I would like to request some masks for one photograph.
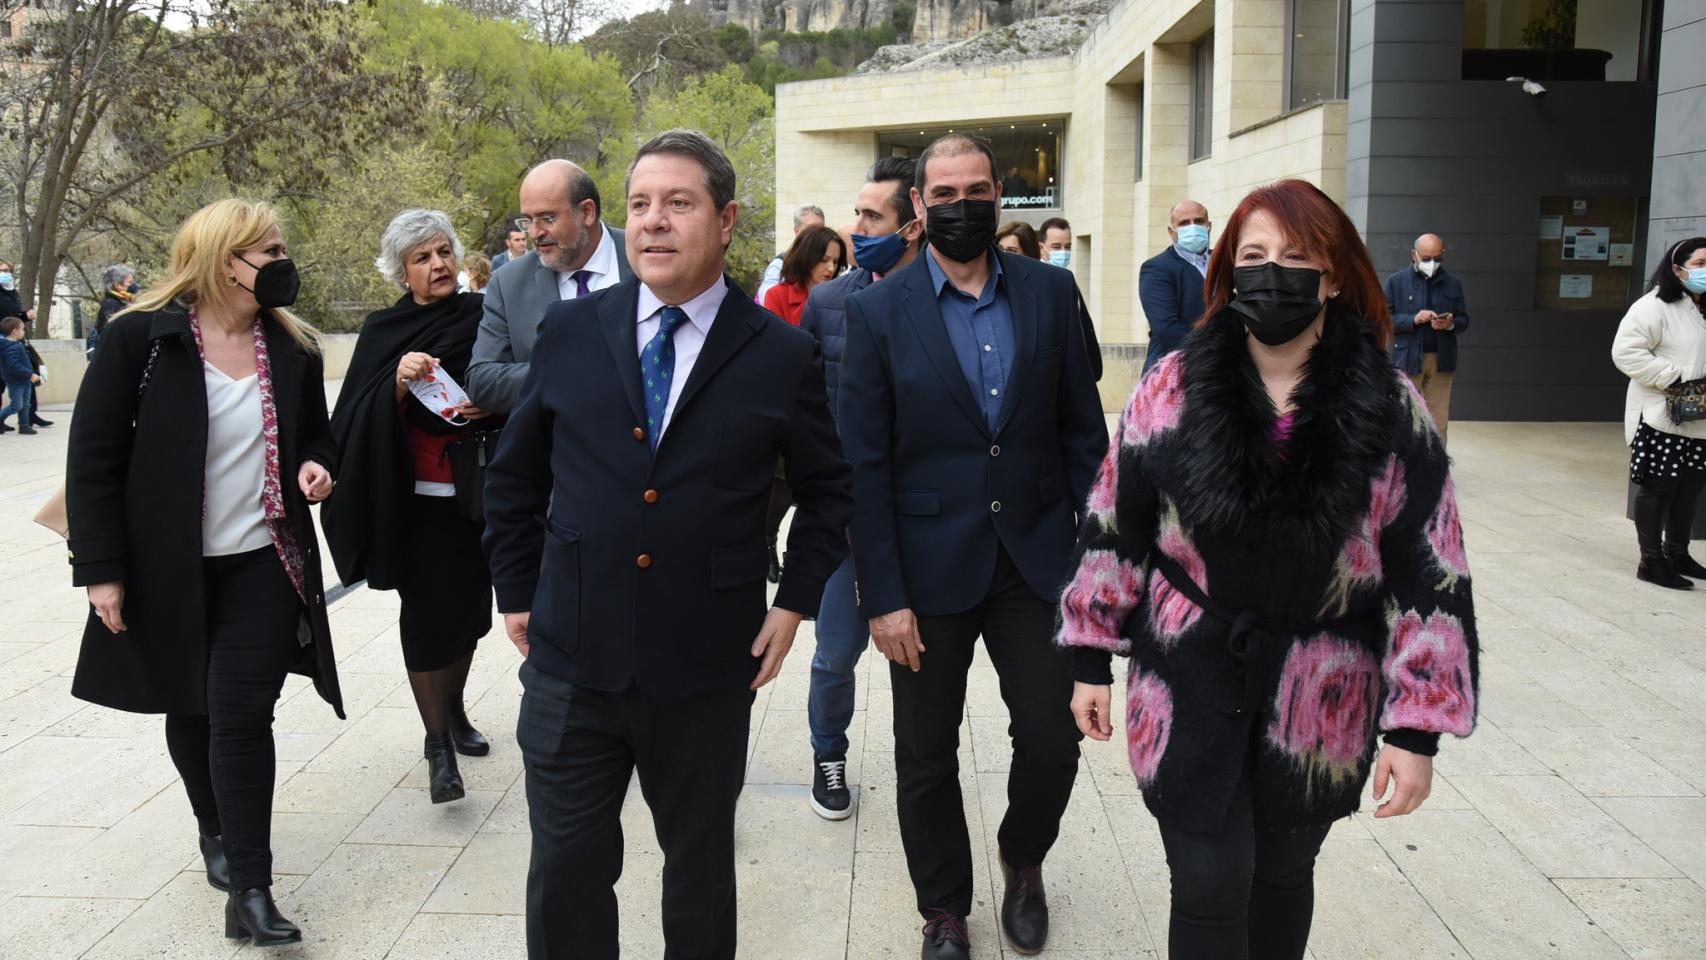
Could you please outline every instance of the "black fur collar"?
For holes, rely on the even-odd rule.
[[[1235,313],[1224,312],[1193,332],[1183,348],[1185,399],[1179,428],[1169,445],[1167,485],[1187,526],[1219,531],[1279,537],[1319,555],[1333,553],[1369,508],[1370,484],[1394,449],[1399,397],[1394,371],[1386,355],[1367,339],[1360,319],[1335,310],[1329,316],[1294,394],[1296,414],[1284,460],[1278,456],[1271,435],[1277,415],[1247,348],[1245,329]]]

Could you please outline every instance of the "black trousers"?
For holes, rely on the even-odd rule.
[[[613,888],[622,871],[624,846],[619,814],[635,769],[664,855],[662,913],[666,960],[733,960],[736,949],[734,814],[744,775],[753,692],[743,688],[675,700],[654,700],[632,689],[615,694],[578,688],[524,662],[520,674],[524,689],[516,736],[524,761],[532,841],[527,887],[527,931],[529,960],[612,960],[618,956],[618,905]]]
[[[940,908],[962,917],[969,915],[973,896],[973,861],[959,780],[958,731],[963,717],[968,671],[979,634],[999,676],[1001,696],[1009,709],[1013,758],[1008,780],[1008,807],[997,836],[1006,861],[1014,867],[1039,866],[1057,837],[1075,778],[1081,737],[1069,710],[1073,685],[1069,659],[1053,648],[1054,608],[1026,583],[1004,549],[998,556],[991,587],[982,602],[966,613],[918,618],[924,647],[920,672],[891,662],[899,824],[919,912]]]
[[[1678,477],[1645,476],[1637,486],[1634,504],[1634,516],[1639,546],[1644,560],[1664,555],[1679,557],[1688,553],[1697,504],[1706,485],[1706,470],[1685,469]]]
[[[166,736],[169,751],[183,782],[202,832],[220,835],[231,869],[233,891],[271,885],[270,829],[276,768],[272,728],[274,707],[296,651],[301,604],[272,546],[253,552],[204,560],[208,636],[207,715],[167,715]]]
[[[1214,834],[1191,833],[1161,824],[1161,834],[1171,875],[1172,900],[1169,927],[1169,956],[1178,960],[1301,960],[1305,955],[1314,904],[1313,875],[1315,861],[1331,826],[1312,827],[1292,832],[1264,828],[1256,820],[1248,774],[1236,788],[1223,830]]]

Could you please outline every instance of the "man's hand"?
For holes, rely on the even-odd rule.
[[[1438,315],[1435,311],[1429,310],[1422,310],[1415,313],[1414,326],[1419,327],[1431,325]]]
[[[772,608],[767,614],[760,631],[751,648],[751,656],[763,658],[759,670],[749,688],[756,691],[774,679],[779,674],[784,659],[790,650],[803,617],[800,613],[779,608]]]
[[[908,607],[875,617],[869,623],[873,641],[882,654],[892,662],[906,665],[914,672],[921,670],[921,655],[925,650],[913,611]]]
[[[507,636],[525,659],[529,652],[528,631],[530,612],[503,614],[504,628]]]
[[[1448,331],[1454,328],[1454,315],[1450,313],[1436,314],[1432,322],[1434,329],[1440,331]]]
[[[30,384],[40,384],[42,378],[37,374],[32,374],[30,380]]]
[[[333,490],[333,482],[331,476],[324,466],[315,461],[307,460],[300,466],[298,478],[300,490],[309,503],[317,503],[326,499]]]
[[[466,419],[471,421],[486,418],[493,416],[493,412],[485,410],[469,402],[461,405],[457,408],[457,412]]]
[[[1430,794],[1433,771],[1432,757],[1419,755],[1388,744],[1382,747],[1377,759],[1372,781],[1372,795],[1377,802],[1386,792],[1388,779],[1395,781],[1392,796],[1379,804],[1374,814],[1375,819],[1406,815],[1417,809]]]
[[[122,617],[122,609],[124,601],[124,585],[120,580],[88,586],[87,590],[89,601],[97,612],[103,624],[114,634],[121,633],[128,629]]]
[[[1071,710],[1081,733],[1093,739],[1104,742],[1111,738],[1112,726],[1110,717],[1111,707],[1111,685],[1076,682],[1071,702]]]

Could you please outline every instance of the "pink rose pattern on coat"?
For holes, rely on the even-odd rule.
[[[1102,528],[1103,533],[1112,533],[1116,531],[1115,509],[1117,501],[1119,446],[1110,444],[1087,499],[1087,511],[1090,519]]]
[[[1163,649],[1171,649],[1183,634],[1200,620],[1203,610],[1173,586],[1158,569],[1149,573],[1149,619],[1156,640]],[[1183,529],[1176,507],[1169,503],[1159,529],[1156,545],[1158,550],[1179,565],[1199,588],[1207,594],[1207,568],[1202,556]]]
[[[1126,612],[1143,589],[1142,572],[1130,562],[1122,560],[1113,550],[1087,550],[1083,555],[1074,576],[1063,592],[1061,603],[1061,628],[1057,641],[1061,645],[1090,647],[1123,654],[1129,652],[1131,642],[1121,634]]]
[[[1469,570],[1452,478],[1447,474],[1438,505],[1426,525],[1425,533],[1437,564],[1446,574],[1445,586],[1450,587],[1459,578],[1468,576]]]
[[[1304,772],[1337,784],[1358,775],[1367,753],[1379,697],[1379,683],[1373,654],[1361,645],[1341,638],[1325,634],[1296,641],[1288,652],[1277,689],[1272,721],[1266,733],[1268,743],[1294,758]]]
[[[1460,621],[1449,613],[1433,612],[1424,619],[1416,610],[1395,612],[1391,618],[1391,639],[1382,668],[1388,689],[1380,723],[1382,730],[1411,729],[1467,737],[1473,730],[1476,711],[1474,686],[1470,668],[1468,639]]]
[[[1395,455],[1389,457],[1385,469],[1370,484],[1369,509],[1346,541],[1337,560],[1334,574],[1328,585],[1322,609],[1324,615],[1340,616],[1349,610],[1353,591],[1357,588],[1377,584],[1383,575],[1380,550],[1382,532],[1396,520],[1406,501],[1407,492],[1403,467]]]
[[[1127,705],[1127,741],[1129,761],[1139,787],[1147,787],[1154,779],[1168,744],[1172,727],[1173,705],[1171,692],[1165,682],[1155,675],[1135,669],[1128,680]]]
[[[1182,381],[1182,352],[1176,351],[1161,360],[1144,379],[1134,394],[1123,420],[1120,442],[1122,446],[1141,447],[1158,435],[1177,426],[1182,412],[1185,392]]]

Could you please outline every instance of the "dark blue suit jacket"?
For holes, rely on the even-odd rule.
[[[820,354],[814,338],[770,314],[731,285],[654,456],[646,440],[635,327],[639,282],[631,279],[590,297],[559,302],[548,310],[522,391],[487,474],[485,543],[500,611],[530,611],[530,663],[579,687],[618,692],[632,684],[651,697],[678,697],[748,685],[759,667],[749,651],[766,615],[766,515],[779,456],[797,508],[775,606],[815,616],[825,582],[847,553],[845,529],[851,513],[849,478],[827,404]]]
[[[846,300],[847,337],[838,408],[843,447],[854,470],[855,509],[851,531],[862,612],[867,618],[908,607],[921,616],[968,611],[985,597],[992,580],[998,546],[1004,546],[1029,585],[1041,596],[1053,599],[1066,578],[1079,513],[1108,444],[1106,424],[1090,368],[1073,277],[1068,271],[1018,256],[999,252],[1018,343],[1002,411],[992,431],[953,352],[924,258]]]
[[[1203,294],[1204,276],[1196,267],[1181,257],[1174,246],[1170,246],[1141,265],[1139,281],[1139,297],[1150,331],[1150,338],[1144,364],[1145,371],[1167,354],[1179,348],[1197,320],[1201,318],[1206,308]]]
[[[1455,372],[1458,358],[1458,335],[1466,331],[1470,322],[1461,280],[1441,267],[1432,278],[1426,278],[1411,266],[1389,275],[1383,284],[1394,328],[1391,356],[1395,367],[1409,375],[1419,375],[1422,371],[1426,335],[1431,328],[1416,328],[1415,315],[1423,309],[1452,314],[1453,329],[1446,331],[1432,331],[1438,351],[1438,368],[1441,373]]]

